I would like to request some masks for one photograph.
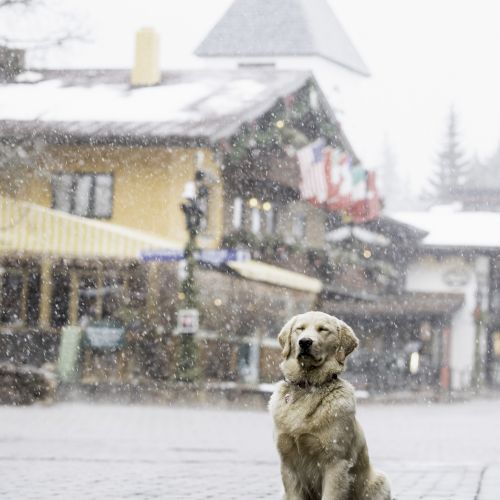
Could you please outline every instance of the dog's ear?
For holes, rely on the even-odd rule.
[[[282,355],[285,359],[289,356],[291,349],[291,335],[293,327],[295,323],[296,316],[294,316],[286,323],[280,332],[278,336],[278,340],[282,349]]]
[[[340,321],[338,332],[339,332],[339,338],[340,344],[335,353],[335,356],[338,362],[342,364],[345,362],[345,358],[359,345],[359,341],[352,329],[352,328],[342,321]]]

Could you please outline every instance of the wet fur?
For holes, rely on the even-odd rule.
[[[281,471],[286,500],[390,500],[390,486],[384,475],[373,470],[371,466],[364,434],[355,417],[356,408],[353,388],[349,383],[339,378],[331,378],[335,374],[339,374],[344,370],[346,357],[358,346],[358,340],[349,326],[336,318],[320,312],[310,312],[292,318],[285,326],[278,337],[282,348],[284,360],[280,366],[286,379],[278,385],[270,400],[269,407],[274,420],[276,443],[281,460]],[[305,336],[314,340],[312,358],[299,356],[298,340]]]

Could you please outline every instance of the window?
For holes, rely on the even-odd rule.
[[[0,322],[8,324],[15,324],[32,326],[36,326],[39,318],[40,296],[40,270],[38,266],[29,266],[24,268],[11,268],[4,271],[0,278]]]
[[[78,281],[78,320],[86,319],[89,320],[96,319],[98,314],[97,307],[97,299],[98,295],[97,284],[97,275],[80,275]]]
[[[103,175],[102,174],[94,176],[94,212],[96,217],[109,218],[112,214],[113,188],[113,177],[110,175]]]
[[[261,225],[261,218],[260,209],[257,207],[252,207],[251,210],[251,232],[256,235],[260,233]]]
[[[29,326],[36,326],[38,323],[40,313],[41,283],[41,277],[39,269],[30,269],[27,274],[26,281],[26,324]]]
[[[237,197],[233,199],[232,216],[232,225],[234,229],[240,229],[242,225],[243,217],[243,201],[241,197]]]
[[[69,270],[65,267],[58,267],[54,269],[52,279],[52,289],[51,312],[51,325],[54,327],[59,327],[67,325],[69,321],[70,294],[71,286]]]
[[[124,280],[121,276],[114,274],[106,275],[103,280],[102,305],[102,319],[115,318],[122,305],[122,300],[124,284]]]
[[[110,218],[112,214],[113,184],[113,176],[110,174],[55,174],[52,179],[53,197],[53,208],[83,217],[106,218]]]
[[[3,323],[13,324],[18,323],[22,323],[23,281],[24,281],[22,272],[12,270],[4,271],[2,282],[1,296],[2,300],[2,311],[1,318]]]
[[[52,298],[51,305],[52,309],[51,322],[52,327],[61,327],[72,323],[79,324],[105,319],[118,318],[125,309],[135,309],[139,310],[146,304],[147,288],[146,276],[142,267],[111,270],[68,268],[64,266],[57,266],[54,271],[52,277]]]
[[[292,223],[292,235],[296,240],[300,240],[304,238],[306,234],[306,215],[303,213],[297,213],[294,217]]]
[[[265,233],[269,235],[274,234],[276,230],[277,222],[277,207],[269,202],[265,202],[263,205],[263,208],[265,220]]]

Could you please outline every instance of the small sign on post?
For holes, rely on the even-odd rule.
[[[199,326],[199,311],[196,309],[180,309],[177,314],[177,327],[175,331],[176,334],[194,334],[198,332]]]

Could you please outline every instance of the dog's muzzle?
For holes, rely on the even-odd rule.
[[[299,343],[299,355],[307,356],[311,355],[311,349],[313,342],[313,340],[309,338],[304,338],[299,340],[298,345]]]

